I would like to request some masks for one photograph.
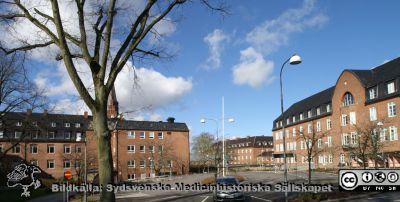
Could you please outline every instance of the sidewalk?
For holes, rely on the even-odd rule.
[[[58,193],[52,193],[44,196],[38,197],[27,201],[30,202],[62,202],[66,201],[66,197],[64,192],[56,192]],[[75,195],[75,193],[71,192],[67,194],[70,197],[74,195]]]

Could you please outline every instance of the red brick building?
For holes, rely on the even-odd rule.
[[[249,137],[231,139],[226,141],[226,145],[229,158],[228,162],[232,165],[271,165],[273,162],[272,154],[273,148],[273,138],[270,136],[247,136]]]
[[[46,111],[42,113],[33,113],[29,110],[25,112],[12,112],[5,115],[0,126],[0,153],[4,154],[18,156],[23,160],[39,166],[45,172],[57,179],[62,178],[64,170],[71,170],[74,176],[83,175],[86,148],[87,169],[89,173],[97,173],[97,157],[95,135],[91,127],[92,117],[87,114],[81,115],[51,114]],[[109,123],[111,132],[113,163],[116,181],[125,181],[149,177],[162,174],[186,174],[189,170],[189,131],[186,123],[176,123],[172,117],[165,122],[138,121],[126,120],[118,116],[118,104],[114,91],[111,92],[108,102],[108,109]],[[20,162],[8,162],[14,164]]]
[[[274,151],[276,164],[283,164],[283,136],[282,125],[285,126],[287,161],[290,168],[307,169],[308,155],[309,148],[313,148],[312,159],[312,167],[317,168],[359,167],[400,167],[400,143],[398,139],[398,129],[400,125],[400,120],[397,110],[397,104],[400,104],[399,92],[400,74],[400,57],[372,69],[364,70],[344,70],[337,80],[336,85],[295,103],[284,112],[284,119],[280,115],[273,123]],[[363,155],[357,151],[363,143],[367,143],[368,137],[370,142]]]

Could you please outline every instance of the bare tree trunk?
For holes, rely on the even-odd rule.
[[[309,158],[308,161],[308,184],[311,184],[311,180],[312,170],[311,166],[312,168],[311,163],[311,158]]]
[[[113,184],[113,174],[111,146],[111,134],[108,128],[106,111],[105,109],[101,109],[97,111],[97,112],[93,114],[93,128],[95,132],[97,144],[98,164],[99,182],[102,187],[101,197],[101,201],[105,201],[110,202],[115,201],[115,196],[114,192],[107,192],[106,188],[107,184]]]

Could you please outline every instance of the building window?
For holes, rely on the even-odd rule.
[[[81,168],[81,164],[80,160],[75,160],[75,166],[74,164],[75,168]]]
[[[398,140],[397,127],[393,126],[391,126],[390,128],[389,126],[390,140],[391,141]]]
[[[133,131],[128,131],[128,138],[130,139],[134,139],[135,137],[135,132]]]
[[[133,145],[128,145],[127,147],[128,153],[134,153],[135,151],[135,146]]]
[[[130,173],[129,175],[128,173],[128,180],[134,180],[135,178],[135,174]]]
[[[18,144],[19,145],[15,145],[12,149],[12,153],[16,154],[20,153],[20,145]]]
[[[350,138],[350,142],[353,146],[354,145],[358,144],[358,139],[357,141],[358,137],[357,133],[353,132],[352,131]]]
[[[345,162],[345,155],[344,154],[340,154],[340,163],[344,164]]]
[[[315,110],[317,111],[317,115],[320,115],[321,113],[321,111],[319,107]]]
[[[290,123],[290,119],[288,117],[286,123],[287,121],[287,125],[291,124]]]
[[[76,132],[76,141],[81,141],[82,139],[82,133],[80,132]]]
[[[38,135],[39,131],[32,131],[31,135],[32,139],[38,139]]]
[[[312,133],[312,125],[310,124],[308,124],[308,133]]]
[[[331,107],[330,104],[327,104],[326,107],[326,111],[329,112],[331,111]]]
[[[373,108],[369,108],[370,117],[370,121],[376,121],[377,119],[377,112],[375,107],[371,107]]]
[[[354,98],[352,94],[348,92],[346,93],[345,94],[343,100],[343,106],[347,106],[355,104],[354,103]]]
[[[355,112],[351,112],[349,113],[350,117],[350,123],[351,125],[355,125],[356,123],[356,113]]]
[[[348,134],[344,133],[343,135],[342,133],[342,145],[348,145],[349,143],[349,139]]]
[[[47,145],[47,153],[53,153],[51,154],[55,153],[55,146],[53,145]]]
[[[387,130],[388,129],[384,128],[380,130],[380,141],[382,142],[386,141],[387,138],[386,137]]]
[[[47,168],[50,169],[54,169],[55,165],[55,164],[54,160],[47,160]]]
[[[20,127],[21,125],[22,127],[22,123],[23,122],[20,121],[16,122],[16,126]]]
[[[317,142],[317,147],[320,148],[322,147],[322,139],[318,139]]]
[[[395,84],[393,80],[392,82],[388,83],[387,84],[387,90],[388,94],[394,93],[396,89],[395,88]]]
[[[51,122],[51,127],[56,127],[56,123],[55,122]]]
[[[140,133],[140,139],[145,139],[145,132],[143,131],[141,132]]]
[[[135,161],[133,160],[128,160],[127,164],[128,168],[134,168],[135,166]]]
[[[341,124],[342,126],[346,126],[347,124],[347,119],[348,121],[347,116],[346,114],[342,114],[341,117]]]
[[[75,123],[75,128],[80,128],[81,126],[81,124],[79,123]]]
[[[321,125],[319,120],[316,125],[316,129],[318,133],[319,132],[321,131]]]
[[[65,131],[64,134],[65,139],[71,139],[71,132],[67,131]]]
[[[154,153],[154,146],[149,146],[149,151],[152,153]]]
[[[374,88],[370,88],[368,92],[369,92],[369,99],[375,99],[377,96],[377,87],[372,87]]]
[[[48,132],[48,139],[54,139],[55,137],[55,132]]]
[[[64,153],[67,154],[71,153],[71,146],[69,145],[64,145]]]
[[[302,135],[304,130],[302,125],[301,127],[300,125],[299,130],[300,135]]]
[[[293,137],[297,136],[296,135],[296,128],[293,128],[292,131]]]
[[[163,152],[163,145],[159,145],[158,148],[158,152],[161,152],[159,153]]]
[[[331,147],[333,142],[332,141],[332,136],[328,136],[327,139],[328,147]]]
[[[393,117],[396,116],[397,112],[396,114],[396,104],[394,102],[390,102],[389,104],[388,102],[388,115],[389,117]]]
[[[277,132],[276,134],[275,132],[276,140],[279,140],[279,135],[281,135]]]
[[[68,128],[70,127],[70,123],[64,123],[64,126]]]
[[[140,145],[140,153],[145,153],[145,145]]]
[[[300,121],[303,120],[303,113],[300,113],[299,117],[300,115]]]
[[[36,144],[31,144],[30,147],[30,153],[33,154],[37,154],[38,152],[38,148]]]
[[[327,130],[331,130],[332,126],[332,124],[331,119],[327,119],[326,122],[326,126]]]
[[[312,117],[312,113],[310,109],[309,111],[308,109],[307,118],[311,118]]]
[[[154,132],[150,132],[149,135],[149,139],[154,139]]]
[[[140,160],[140,168],[145,168],[145,160]]]
[[[81,153],[81,146],[80,145],[76,145],[75,148],[75,152],[77,153]]]
[[[64,160],[64,168],[70,168],[71,165],[70,160]]]
[[[0,131],[0,137],[1,139],[4,138],[4,132],[2,131]]]
[[[330,154],[328,156],[328,161],[329,163],[333,163],[333,156],[334,155]]]
[[[158,139],[163,139],[163,132],[158,132]]]
[[[18,131],[15,131],[15,137],[14,135],[15,139],[20,139],[22,136],[22,132]]]

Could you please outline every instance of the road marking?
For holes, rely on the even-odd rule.
[[[138,193],[134,193],[126,194],[117,196],[115,197],[120,199],[123,198],[130,198],[141,197],[145,197],[149,195],[147,194],[143,194],[145,193],[136,192]]]
[[[168,199],[179,197],[175,195],[172,196],[166,197],[153,200],[149,201],[150,202],[162,201]]]
[[[209,197],[210,196],[206,196],[201,202],[205,202]]]
[[[250,197],[264,201],[271,202],[273,201],[269,200],[257,197],[253,196]]]

